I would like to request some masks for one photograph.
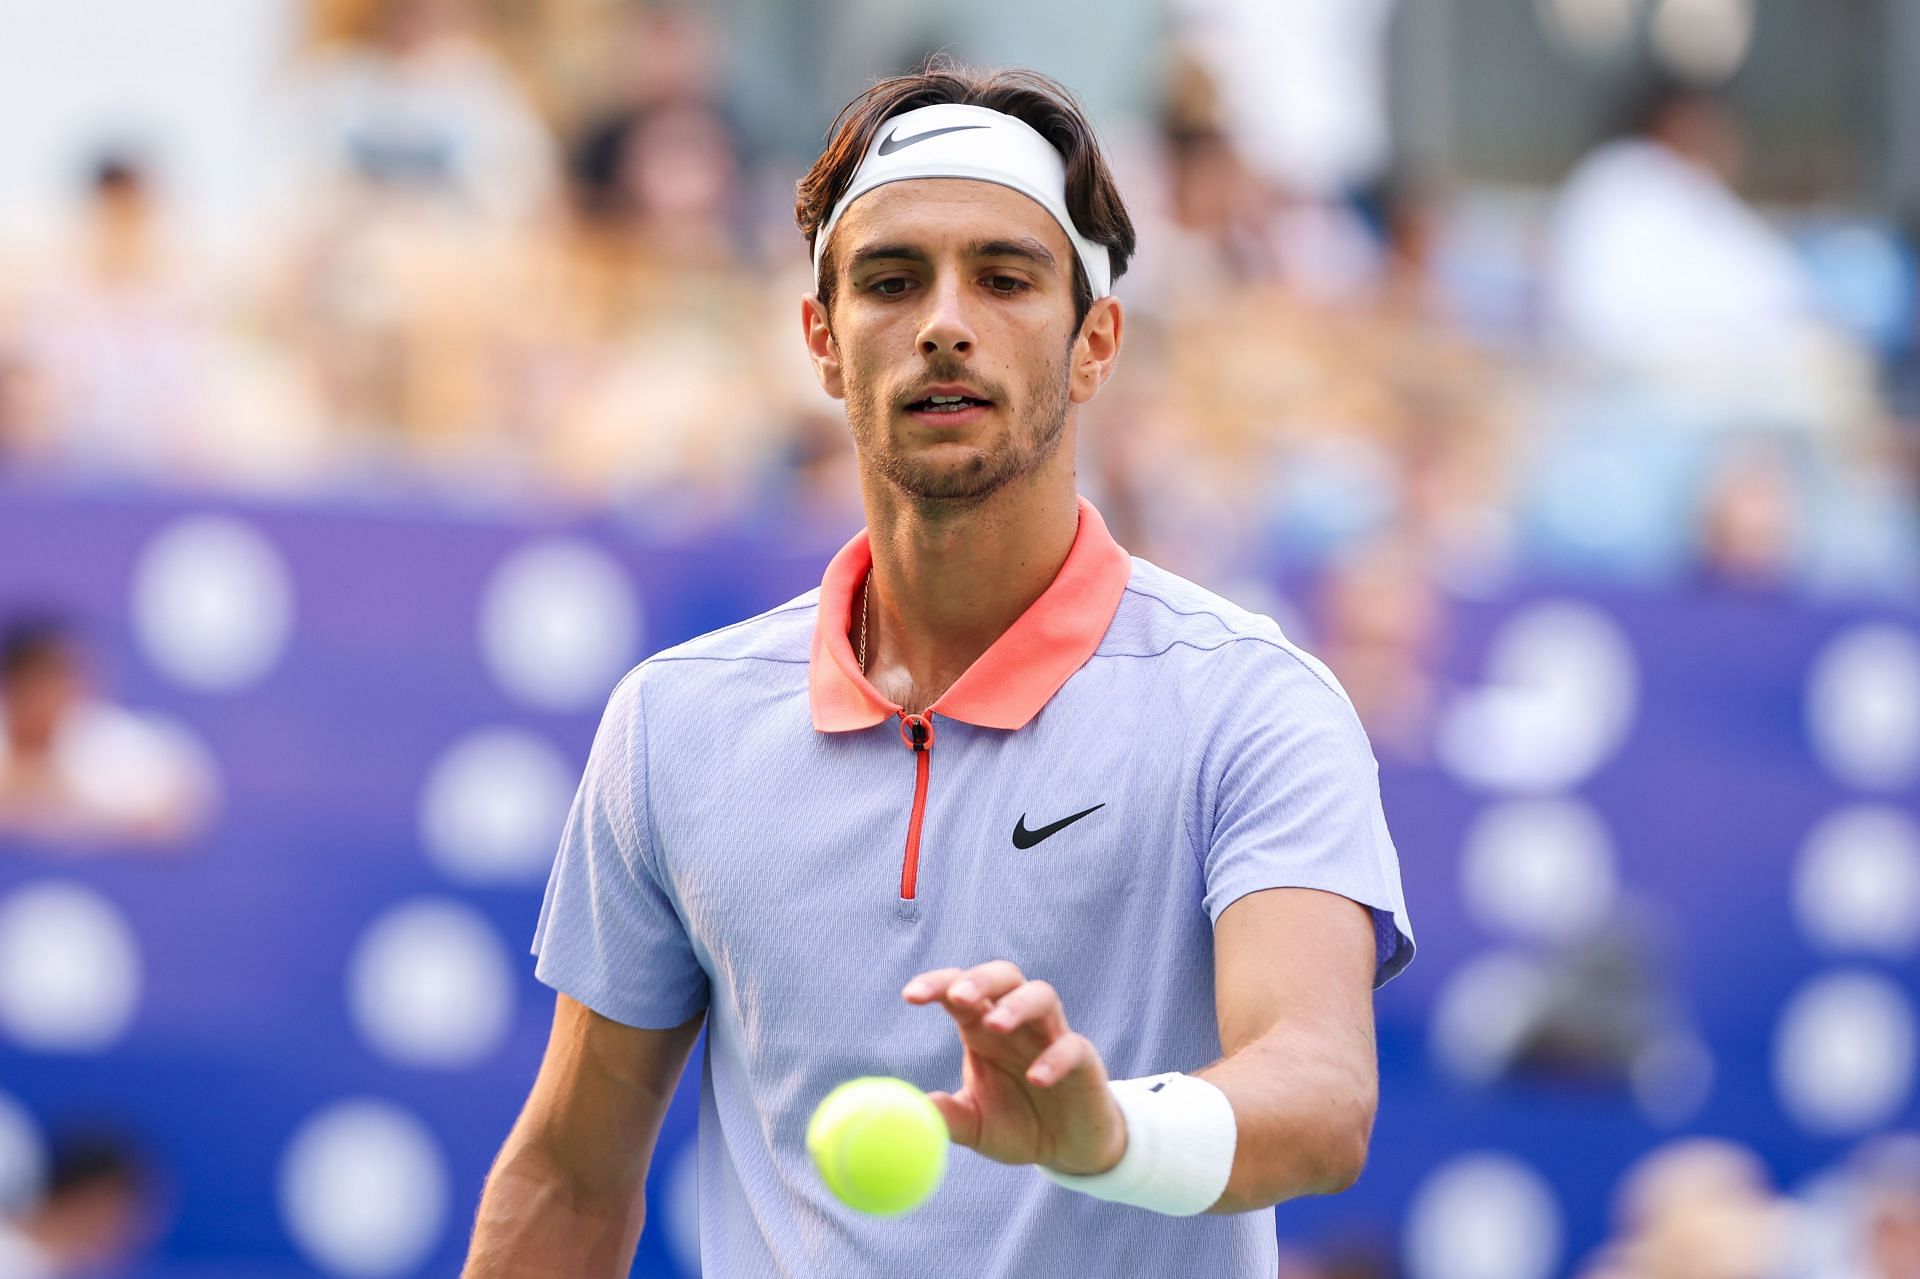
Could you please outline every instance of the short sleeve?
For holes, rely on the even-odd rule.
[[[537,979],[608,1018],[636,1027],[660,1029],[680,1025],[708,1005],[709,985],[650,845],[645,724],[641,690],[642,668],[630,673],[611,696],[562,835],[533,939]]]
[[[1249,893],[1272,888],[1305,887],[1342,895],[1370,909],[1376,940],[1375,988],[1397,975],[1414,955],[1414,939],[1403,896],[1398,861],[1382,808],[1376,763],[1358,717],[1326,667],[1289,646],[1260,640],[1241,640],[1216,690],[1221,708],[1206,750],[1200,812],[1211,820],[1200,832],[1207,912],[1215,924],[1226,907]]]

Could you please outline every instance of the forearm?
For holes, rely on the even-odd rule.
[[[567,1174],[561,1162],[535,1142],[515,1133],[494,1164],[483,1194],[463,1279],[611,1279],[628,1274],[644,1221],[644,1195],[640,1189],[613,1193],[578,1186]]]
[[[630,1269],[644,1219],[644,1183],[661,1122],[705,1014],[663,1031],[637,1028],[610,1021],[563,994],[557,996],[554,1030],[537,1080],[487,1179],[470,1248],[464,1279],[617,1279]]]
[[[1348,1044],[1332,1043],[1324,1035],[1288,1034],[1282,1028],[1257,1039],[1230,1056],[1195,1074],[1223,1090],[1234,1109],[1237,1128],[1236,1149],[1227,1188],[1210,1213],[1233,1213],[1254,1210],[1305,1195],[1337,1193],[1353,1185],[1364,1165],[1377,1102],[1377,1076],[1372,1035]]]

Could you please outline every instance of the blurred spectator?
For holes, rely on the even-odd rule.
[[[1382,1222],[1377,1236],[1369,1241],[1352,1241],[1332,1249],[1325,1264],[1326,1279],[1394,1279],[1400,1272],[1385,1241],[1390,1236],[1388,1227]]]
[[[1451,323],[1439,278],[1439,258],[1444,239],[1446,195],[1436,183],[1411,173],[1399,173],[1380,184],[1377,190],[1378,215],[1385,254],[1379,301],[1388,314],[1413,319]]]
[[[1736,194],[1746,145],[1740,122],[1722,100],[1702,90],[1663,84],[1647,92],[1620,134],[1591,152],[1571,174],[1560,193],[1551,226],[1546,301],[1551,330],[1574,353],[1624,371],[1706,379],[1710,392],[1739,399],[1743,391],[1778,404],[1781,395],[1820,396],[1828,379],[1858,376],[1843,357],[1846,350],[1816,317],[1810,281],[1787,241]],[[1758,377],[1758,389],[1741,383]]]
[[[1442,621],[1442,604],[1422,558],[1411,545],[1384,538],[1355,548],[1340,557],[1322,584],[1317,651],[1345,688],[1376,750],[1417,762],[1430,756],[1431,727],[1436,701],[1433,673]]]
[[[623,5],[611,18],[612,32],[602,32],[590,74],[595,77],[600,105],[618,115],[674,104],[710,105],[721,101],[728,41],[713,10],[690,0],[649,0],[645,3]]]
[[[30,460],[37,442],[33,434],[37,425],[45,420],[44,412],[35,402],[35,375],[20,354],[9,349],[4,336],[5,326],[0,323],[0,471],[14,468]]]
[[[1271,184],[1333,202],[1369,186],[1385,169],[1391,149],[1387,108],[1387,34],[1398,0],[1180,0],[1171,7],[1177,22],[1220,86],[1236,143]]]
[[[716,109],[700,102],[682,101],[637,108],[604,120],[584,139],[573,162],[576,202],[582,227],[600,252],[633,270],[740,270],[744,236],[740,229],[738,143],[732,127]]]
[[[1866,1143],[1851,1158],[1847,1169],[1858,1201],[1859,1215],[1854,1267],[1841,1274],[1815,1276],[1815,1279],[1920,1279],[1920,1135],[1901,1133],[1882,1136]]]
[[[1379,272],[1380,250],[1359,216],[1345,204],[1289,185],[1283,176],[1250,163],[1230,104],[1204,60],[1184,51],[1174,53],[1161,118],[1166,183],[1164,221],[1142,240],[1143,260],[1135,277],[1151,298],[1207,300],[1222,290],[1280,281],[1301,298],[1326,303],[1356,302],[1371,292]]]
[[[1628,1170],[1616,1195],[1616,1236],[1579,1272],[1582,1279],[1774,1279],[1785,1274],[1792,1206],[1777,1193],[1764,1163],[1747,1147],[1719,1139],[1690,1138],[1659,1147]]]
[[[541,472],[557,492],[595,502],[627,501],[658,529],[704,525],[744,510],[780,461],[792,425],[821,399],[816,387],[780,373],[805,370],[789,307],[806,285],[767,275],[751,250],[741,202],[739,141],[725,115],[707,102],[662,100],[608,117],[586,136],[573,156],[573,227],[560,251],[558,273],[568,284],[554,295],[557,321],[546,332],[543,357],[550,362],[536,453]]]
[[[0,1279],[67,1279],[121,1273],[150,1247],[159,1231],[160,1187],[145,1154],[123,1137],[109,1134],[74,1134],[55,1139],[42,1194],[12,1220],[0,1218]]]
[[[315,0],[309,32],[313,47],[289,77],[276,106],[276,195],[283,206],[285,244],[275,244],[257,304],[259,323],[299,358],[279,389],[292,418],[325,422],[330,460],[349,473],[428,474],[484,491],[534,482],[524,474],[528,432],[538,412],[539,328],[554,316],[542,217],[553,212],[558,160],[553,139],[498,52],[473,0]],[[318,412],[290,407],[303,400]]]
[[[796,414],[783,454],[766,474],[772,491],[754,507],[762,517],[783,530],[782,537],[798,539],[818,537],[823,545],[836,546],[863,521],[851,434],[844,417],[824,407]]]
[[[0,416],[19,455],[95,473],[177,477],[190,474],[204,462],[195,438],[205,412],[211,312],[201,284],[175,246],[165,241],[149,169],[130,154],[108,153],[94,165],[77,241],[32,269],[21,308],[11,370],[0,375]]]
[[[1310,1256],[1305,1253],[1283,1245],[1280,1254],[1277,1279],[1324,1279],[1324,1274]]]
[[[1213,78],[1188,51],[1175,49],[1171,62],[1159,121],[1165,184],[1165,222],[1141,248],[1151,256],[1130,277],[1147,281],[1148,292],[1163,299],[1196,296],[1273,280],[1279,272],[1278,247],[1273,241],[1266,184],[1245,162],[1222,119],[1224,110]]]
[[[315,0],[312,29],[317,49],[297,68],[280,104],[285,135],[273,159],[286,167],[277,180],[280,198],[302,206],[315,197],[390,196],[427,199],[450,210],[496,219],[520,219],[543,210],[553,191],[554,149],[548,133],[505,64],[484,41],[472,0]]]
[[[1756,448],[1727,454],[1710,481],[1703,504],[1700,551],[1703,568],[1710,579],[1743,589],[1772,589],[1789,584],[1800,566],[1801,513],[1793,474],[1777,454]]]
[[[77,643],[66,626],[55,619],[27,617],[0,630],[0,833],[69,846],[108,844],[164,845],[180,843],[205,823],[213,797],[212,767],[198,746],[181,731],[102,702],[91,694]]]
[[[1309,1252],[1282,1245],[1278,1279],[1393,1279],[1398,1273],[1387,1246],[1378,1239],[1367,1241],[1348,1240],[1326,1249]],[[1380,1234],[1390,1237],[1388,1228],[1381,1225]]]

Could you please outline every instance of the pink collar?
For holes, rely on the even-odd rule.
[[[1048,589],[975,661],[929,711],[982,727],[1012,730],[1022,728],[1093,654],[1116,612],[1131,572],[1130,556],[1115,542],[1095,507],[1080,498],[1078,531],[1067,558]],[[811,719],[817,731],[838,732],[865,729],[903,711],[872,686],[860,671],[848,634],[855,597],[873,562],[869,534],[863,528],[829,563],[822,581],[809,665]]]

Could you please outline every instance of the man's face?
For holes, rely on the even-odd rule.
[[[1033,472],[1056,455],[1075,396],[1073,370],[1081,341],[1075,330],[1072,249],[1063,230],[1037,202],[998,184],[960,179],[923,179],[887,184],[859,198],[832,233],[836,287],[829,327],[836,360],[821,373],[828,392],[843,397],[862,462],[912,499],[974,502]]]

